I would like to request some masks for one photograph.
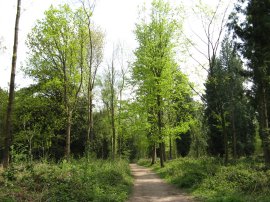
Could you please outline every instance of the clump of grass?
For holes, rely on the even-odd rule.
[[[232,202],[261,201],[263,202],[270,201],[270,171],[266,171],[262,169],[262,165],[253,161],[245,160],[241,160],[225,167],[218,159],[210,158],[202,158],[198,159],[188,158],[181,158],[167,162],[165,168],[160,168],[158,164],[151,167],[164,178],[171,183],[175,184],[177,186],[185,189],[204,201],[216,202],[220,201],[225,202]],[[143,165],[150,165],[148,161],[142,160],[137,163]]]
[[[70,162],[64,161],[58,164],[42,163],[36,163],[29,167],[22,167],[18,170],[12,171],[13,173],[8,175],[15,178],[9,179],[5,176],[5,172],[12,172],[8,170],[2,173],[0,180],[0,185],[3,184],[3,189],[0,190],[0,201],[101,201],[113,201],[118,202],[126,200],[130,191],[132,184],[132,180],[129,168],[128,163],[124,161],[118,161],[114,162],[110,161],[93,160],[89,161],[85,159],[82,159],[77,161],[73,160]]]

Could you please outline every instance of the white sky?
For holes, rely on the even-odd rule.
[[[111,54],[113,45],[119,42],[123,43],[126,49],[130,50],[131,53],[136,46],[135,37],[133,33],[138,16],[138,6],[143,5],[143,3],[150,4],[151,0],[96,0],[96,8],[94,14],[94,22],[104,30],[106,34],[105,59],[105,62]],[[20,24],[19,41],[17,66],[16,83],[16,87],[24,87],[30,84],[31,80],[24,78],[20,68],[25,62],[27,49],[25,45],[26,36],[34,25],[37,19],[41,19],[45,10],[47,10],[51,4],[55,5],[67,2],[75,1],[73,0],[22,0],[22,6],[23,10],[21,16]],[[6,48],[4,51],[0,51],[0,87],[7,89],[10,76],[11,59],[14,33],[14,29],[16,6],[17,0],[0,0],[0,39]],[[189,75],[191,80],[197,83],[199,92],[203,87],[203,82],[207,73],[197,66],[197,64],[189,60],[184,66],[183,71]],[[187,22],[186,30],[191,29],[200,35],[202,35],[199,24],[192,18]],[[202,2],[208,2],[213,6],[218,0],[205,0]],[[182,0],[184,3],[191,4],[197,0]],[[176,4],[176,2],[180,2],[180,0],[170,0],[171,3]],[[201,58],[200,54],[195,57]],[[190,30],[186,32],[190,34]]]

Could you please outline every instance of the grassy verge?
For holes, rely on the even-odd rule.
[[[264,171],[261,163],[254,163],[254,161],[242,160],[236,163],[224,167],[218,160],[210,158],[193,159],[191,158],[181,158],[167,162],[165,168],[160,168],[158,164],[151,167],[161,176],[161,177],[181,188],[185,189],[193,195],[203,201],[214,202],[252,202],[256,201],[265,202],[270,201],[270,171]],[[150,166],[149,160],[140,160],[138,164],[146,166]]]
[[[100,202],[111,201],[120,202],[126,200],[130,191],[132,184],[132,180],[127,161],[118,161],[114,162],[108,161],[88,161],[82,158],[81,160],[68,162],[64,161],[58,164],[40,163],[36,163],[30,166],[18,165],[12,167],[5,171],[1,170],[0,181],[0,201],[6,202],[11,201],[67,201],[71,202],[80,201],[95,201]]]

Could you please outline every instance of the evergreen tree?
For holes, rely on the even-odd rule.
[[[231,146],[232,153],[234,158],[240,155],[249,155],[253,153],[254,149],[254,142],[255,128],[253,123],[254,117],[254,111],[245,94],[243,85],[245,78],[241,74],[243,70],[242,64],[240,59],[236,54],[233,48],[232,43],[228,38],[225,38],[222,44],[222,48],[218,59],[212,73],[211,80],[208,80],[206,87],[206,95],[207,101],[206,115],[208,119],[209,127],[209,152],[214,155],[225,155],[225,163],[228,159],[229,151],[229,146]]]
[[[247,60],[247,65],[250,71],[249,73],[253,80],[254,84],[252,89],[255,96],[256,109],[258,113],[259,131],[262,142],[266,167],[270,167],[270,149],[269,110],[269,97],[270,87],[269,80],[270,70],[269,66],[270,56],[270,42],[269,38],[270,26],[270,15],[269,17],[270,4],[270,0],[251,0],[245,1],[241,0],[235,7],[235,12],[232,13],[231,18],[231,28],[234,28],[235,36],[238,38],[237,43],[239,49],[243,55]]]

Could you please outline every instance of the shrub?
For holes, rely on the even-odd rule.
[[[209,158],[202,158],[198,159],[188,158],[181,158],[166,162],[165,168],[160,168],[158,164],[152,167],[163,178],[179,187],[187,189],[194,195],[200,198],[204,201],[217,202],[232,202],[261,201],[263,202],[270,201],[270,171],[263,170],[260,162],[257,163],[253,160],[242,159],[235,163],[224,167],[219,159]],[[143,160],[138,162],[144,165],[151,165],[145,160]]]
[[[85,158],[77,161],[73,160],[70,162],[65,161],[65,160],[58,164],[40,163],[34,163],[32,169],[23,169],[22,172],[16,172],[11,174],[16,178],[12,178],[12,184],[7,185],[2,189],[0,191],[0,201],[79,201],[125,201],[127,198],[131,188],[132,183],[131,176],[127,162],[123,161],[111,162],[113,161],[103,161],[93,160],[89,162]],[[11,172],[8,169],[7,172]],[[1,183],[1,177],[0,179],[0,185]]]

